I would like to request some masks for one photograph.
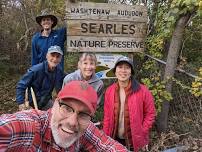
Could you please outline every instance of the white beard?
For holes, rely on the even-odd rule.
[[[51,128],[53,137],[57,145],[58,145],[63,148],[68,148],[76,141],[80,138],[81,134],[79,134],[76,136],[71,137],[67,138],[63,139],[65,138],[61,138],[58,132],[58,124],[57,122],[53,122],[54,120],[52,121],[51,119]]]

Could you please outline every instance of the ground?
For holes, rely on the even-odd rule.
[[[17,111],[18,109],[18,107],[15,100],[15,92],[16,84],[17,80],[12,78],[2,78],[0,81],[1,81],[0,88],[0,114],[7,113],[12,113]]]

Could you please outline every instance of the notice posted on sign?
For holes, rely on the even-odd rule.
[[[96,56],[98,63],[96,69],[96,76],[97,76],[102,79],[116,78],[115,77],[115,76],[113,72],[113,68],[115,64],[119,57],[120,59],[120,57],[124,55],[116,54],[96,54]]]

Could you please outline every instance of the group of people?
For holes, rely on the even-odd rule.
[[[97,61],[96,56],[92,53],[82,53],[79,58],[78,64],[78,68],[75,72],[68,74],[64,74],[64,42],[66,38],[66,29],[62,28],[57,30],[53,30],[57,23],[57,17],[44,11],[41,15],[36,17],[36,20],[42,28],[41,32],[35,34],[32,41],[32,66],[17,84],[16,96],[16,100],[19,106],[19,112],[12,114],[5,114],[0,117],[0,151],[49,151],[53,152],[60,151],[71,151],[69,152],[84,151],[122,152],[129,151],[146,151],[149,140],[149,132],[155,119],[155,110],[154,101],[152,95],[145,85],[139,83],[134,77],[134,65],[131,59],[127,57],[120,57],[114,65],[113,71],[118,81],[108,87],[104,93],[104,82],[95,76],[95,72]],[[104,96],[103,120],[101,129],[98,129],[91,121],[95,114],[96,110],[100,103],[102,96]],[[26,110],[25,98],[26,90],[28,90],[28,94],[29,104],[33,109]],[[53,98],[52,95],[54,88],[56,92],[56,98]],[[33,99],[37,102],[38,110],[36,109]],[[32,93],[34,91],[34,98]]]

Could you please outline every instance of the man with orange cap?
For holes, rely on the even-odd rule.
[[[94,114],[96,110],[97,102],[97,94],[95,90],[87,82],[79,81],[72,81],[67,84],[64,87],[59,93],[56,99],[52,108],[47,111],[43,111],[33,110],[23,111],[13,114],[5,114],[0,117],[0,151],[45,151],[49,152],[66,151],[71,152],[84,151],[97,152],[95,151],[120,152],[125,152],[128,150],[120,144],[104,134],[104,133],[94,126],[92,122],[90,121]]]

